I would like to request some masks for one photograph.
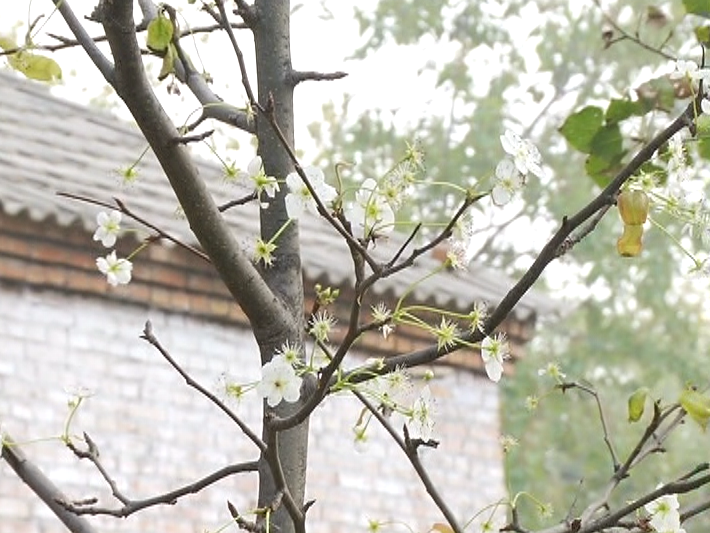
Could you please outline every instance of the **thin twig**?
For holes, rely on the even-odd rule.
[[[57,195],[63,197],[88,203],[110,209],[116,209],[118,206],[118,210],[146,227],[154,231],[156,234],[148,238],[146,242],[151,242],[163,239],[171,242],[202,259],[209,263],[210,259],[205,253],[190,245],[183,242],[136,214],[126,206],[124,202],[118,198],[114,198],[115,206],[106,202],[83,196],[65,192],[58,192]]]
[[[288,77],[289,82],[294,86],[305,81],[330,81],[342,79],[348,75],[346,72],[339,71],[326,73],[314,71],[303,71],[291,70],[291,71]]]
[[[255,191],[245,196],[234,200],[232,200],[227,202],[217,207],[220,212],[224,212],[233,207],[238,206],[244,205],[248,203],[257,199],[259,194]]]
[[[410,462],[432,500],[445,518],[452,529],[456,533],[463,533],[463,529],[459,524],[453,512],[449,507],[446,502],[433,483],[426,470],[422,464],[418,455],[416,446],[410,445],[399,435],[392,425],[380,411],[360,392],[352,388],[352,392],[358,399],[372,414],[389,434],[398,446],[405,454],[407,458]]]
[[[607,424],[606,417],[599,395],[595,389],[580,382],[574,381],[576,382],[566,382],[558,386],[564,393],[567,389],[576,388],[590,395],[594,398],[597,407],[598,415],[602,428],[604,441],[606,445],[612,460],[613,472],[616,473],[620,468],[620,464],[612,443]]]
[[[113,65],[100,50],[94,41],[89,35],[70,7],[68,0],[53,0],[53,2],[79,43],[109,84],[113,85],[115,73]]]
[[[202,133],[191,135],[184,135],[170,140],[171,143],[180,144],[186,144],[194,142],[199,142],[203,141],[209,137],[214,134],[215,130],[211,129],[206,131]]]
[[[249,426],[245,423],[223,402],[212,393],[194,379],[175,361],[166,349],[162,346],[152,330],[152,323],[148,320],[140,337],[155,347],[166,360],[181,376],[190,387],[194,388],[214,404],[232,420],[242,431],[258,448],[263,454],[267,448],[265,443],[253,432]]]

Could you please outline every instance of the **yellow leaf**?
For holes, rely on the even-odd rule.
[[[177,57],[177,51],[174,44],[171,43],[167,48],[165,54],[163,58],[162,66],[158,76],[158,80],[161,81],[171,74],[175,72],[174,66],[174,62]]]
[[[18,47],[15,41],[11,38],[6,36],[1,36],[0,34],[0,47],[4,50],[14,49]]]
[[[434,523],[430,529],[430,532],[445,533],[453,533],[453,529],[447,524],[439,523]]]
[[[57,62],[50,58],[25,51],[21,51],[8,56],[9,65],[14,69],[22,73],[28,78],[40,81],[49,82],[59,81],[62,77],[61,68]]]
[[[644,412],[646,399],[649,391],[647,387],[641,387],[634,392],[628,399],[628,422],[636,422],[640,419]]]
[[[680,396],[679,402],[688,415],[700,425],[703,430],[705,430],[710,420],[710,398],[692,389],[686,389]]]

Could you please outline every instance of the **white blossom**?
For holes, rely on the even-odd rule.
[[[283,357],[276,356],[262,367],[262,378],[256,388],[257,392],[261,397],[265,398],[269,406],[274,407],[284,400],[290,403],[296,402],[300,396],[300,390],[302,378],[297,375],[295,370],[287,360]]]
[[[503,368],[504,360],[509,356],[509,347],[504,333],[499,333],[492,337],[486,337],[481,344],[481,355],[487,375],[491,381],[496,382],[500,380],[503,373]]]
[[[504,151],[510,155],[513,159],[516,167],[523,176],[529,172],[539,177],[543,177],[543,172],[541,166],[541,156],[537,148],[531,141],[522,138],[510,130],[506,130],[504,135],[500,136],[500,140]]]
[[[133,265],[129,260],[122,258],[117,258],[115,250],[105,257],[100,257],[96,259],[96,264],[99,270],[102,274],[106,275],[108,283],[113,286],[128,284],[131,279]]]
[[[293,219],[298,219],[306,210],[317,214],[317,205],[313,196],[297,172],[291,172],[286,178],[286,183],[290,191],[286,196],[285,203],[289,217]],[[316,167],[309,166],[304,168],[303,170],[316,194],[323,204],[327,206],[336,198],[337,194],[336,189],[326,183],[322,170]]]
[[[413,436],[417,436],[426,442],[431,439],[434,423],[433,417],[434,411],[434,403],[429,386],[425,385],[414,403],[410,417],[410,423],[408,427],[413,434]]]
[[[395,216],[392,208],[387,200],[379,191],[377,182],[373,178],[368,178],[362,183],[360,188],[356,194],[355,203],[349,206],[347,217],[359,231],[358,232],[360,237],[365,238],[375,235],[389,233],[394,229]]]
[[[680,523],[679,502],[676,494],[669,494],[661,497],[649,503],[644,506],[645,510],[651,514],[649,524],[657,533],[684,533]]]
[[[524,184],[523,176],[520,172],[515,164],[511,159],[505,158],[498,163],[495,170],[494,184],[491,195],[494,204],[498,206],[502,206],[510,202],[519,189],[520,190]]]
[[[241,170],[237,172],[237,179],[246,184],[253,186],[260,201],[261,196],[264,191],[269,198],[274,198],[275,194],[279,191],[279,185],[276,178],[266,175],[263,169],[262,158],[257,155],[249,163],[246,171]],[[262,203],[262,207],[267,207],[269,203]]]
[[[111,248],[115,245],[117,238],[121,229],[120,224],[122,217],[121,211],[113,210],[107,214],[105,211],[99,212],[96,219],[98,226],[93,236],[93,240],[97,241],[101,241],[102,245],[107,248]]]

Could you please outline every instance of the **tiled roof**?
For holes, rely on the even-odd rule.
[[[89,231],[93,231],[98,207],[56,196],[61,191],[110,202],[113,196],[118,196],[135,212],[173,235],[191,239],[187,222],[177,215],[177,202],[161,169],[151,152],[140,162],[140,179],[132,186],[120,187],[115,171],[134,162],[148,145],[136,128],[105,112],[75,104],[52,96],[46,86],[21,79],[10,72],[0,72],[0,209],[11,216],[25,211],[36,222],[52,217],[65,227],[78,220]],[[453,306],[460,310],[468,310],[474,301],[483,300],[494,306],[511,286],[511,281],[498,272],[479,265],[471,265],[468,271],[446,273],[417,286],[412,296],[421,302],[432,302],[439,306]],[[318,217],[307,217],[301,221],[301,242],[305,251],[302,262],[306,277],[338,286],[352,279],[352,269],[347,249],[341,238]],[[436,267],[440,262],[433,257],[422,257],[414,267],[379,282],[374,289],[375,293],[398,292]],[[199,173],[210,184],[217,203],[222,203],[240,196],[233,186],[224,183],[220,167],[207,161],[198,161]],[[229,210],[227,217],[239,239],[245,241],[257,231],[258,217],[255,204]],[[531,290],[514,311],[518,318],[525,319],[534,314],[547,314],[557,309],[555,303],[542,294]],[[391,257],[401,241],[395,237],[386,242],[378,242],[375,256]]]

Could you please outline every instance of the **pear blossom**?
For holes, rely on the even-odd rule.
[[[111,248],[115,245],[117,238],[121,229],[120,224],[122,217],[121,211],[113,210],[111,212],[107,213],[103,211],[98,213],[96,219],[98,226],[93,236],[93,240],[97,241],[101,241],[102,245],[107,248]]]
[[[349,207],[347,217],[360,231],[360,237],[365,238],[378,234],[389,233],[394,229],[395,216],[393,209],[385,197],[379,191],[377,182],[373,178],[368,178],[362,183],[360,188],[356,194],[355,203]]]
[[[484,323],[488,316],[488,311],[487,306],[485,302],[475,302],[473,309],[468,315],[468,319],[470,324],[470,328],[471,332],[475,332],[477,330],[484,334]]]
[[[273,253],[278,246],[270,241],[266,242],[261,238],[257,238],[253,253],[253,261],[257,264],[262,261],[265,266],[269,267],[273,265],[274,260]]]
[[[710,73],[707,69],[699,69],[698,65],[693,61],[679,59],[675,63],[675,70],[669,74],[669,79],[674,80],[686,79],[688,80],[695,81],[707,77]]]
[[[438,328],[435,328],[434,332],[437,338],[437,348],[439,349],[451,347],[455,345],[458,339],[459,333],[458,326],[452,321],[442,316],[441,322]]]
[[[543,376],[548,375],[560,383],[566,378],[566,374],[562,372],[558,363],[553,362],[549,362],[545,367],[538,369],[538,376]]]
[[[413,434],[425,441],[431,440],[434,423],[432,416],[434,412],[434,403],[429,386],[425,385],[422,389],[418,397],[415,401],[411,413],[408,427]]]
[[[502,435],[499,439],[500,444],[502,449],[504,453],[509,453],[511,450],[519,445],[519,440],[514,437],[510,435]]]
[[[378,328],[382,334],[384,339],[385,339],[394,331],[395,327],[391,322],[392,317],[392,313],[383,302],[380,302],[376,305],[371,307],[373,319],[376,322],[381,324]]]
[[[498,206],[502,206],[510,202],[517,191],[521,189],[524,184],[524,178],[512,160],[505,158],[498,163],[495,170],[494,184],[491,195],[494,204]]]
[[[297,343],[291,344],[288,340],[281,345],[281,346],[274,354],[274,358],[281,358],[290,364],[292,367],[297,368],[302,365],[301,358],[301,351],[302,353],[301,345]]]
[[[516,167],[523,176],[529,172],[539,177],[543,177],[543,172],[541,166],[541,155],[537,148],[531,141],[522,138],[510,130],[506,130],[504,135],[500,136],[500,140],[504,151],[512,157]]]
[[[265,364],[262,368],[262,378],[256,388],[258,394],[265,399],[270,407],[275,407],[284,400],[290,403],[296,402],[300,396],[300,390],[302,378],[297,375],[295,370],[285,358],[281,357],[273,357],[272,360]]]
[[[704,114],[710,114],[710,100],[707,99],[709,98],[703,98],[701,101],[701,109]]]
[[[297,172],[292,172],[286,176],[286,183],[290,191],[285,198],[285,203],[288,215],[293,219],[298,219],[306,210],[317,214],[317,205],[313,196]],[[309,166],[304,168],[303,170],[316,194],[323,204],[328,205],[336,198],[337,194],[335,188],[325,183],[325,179],[322,171],[316,167]]]
[[[97,267],[102,274],[106,275],[108,283],[113,286],[128,284],[131,279],[133,265],[129,260],[122,258],[117,258],[115,250],[105,257],[100,257],[96,259],[96,263]]]
[[[481,344],[481,355],[488,377],[494,382],[498,382],[503,374],[503,366],[504,360],[509,356],[509,347],[504,333],[499,333],[492,337],[486,337]]]
[[[329,340],[329,336],[336,322],[335,318],[326,311],[322,310],[312,317],[309,332],[317,340],[321,342],[326,342]]]
[[[644,506],[645,510],[651,514],[649,523],[653,529],[659,533],[684,533],[684,531],[680,526],[679,502],[676,494],[669,494],[661,497],[649,503]]]
[[[371,381],[367,389],[368,394],[380,402],[380,404],[389,408],[394,409],[404,403],[408,403],[412,387],[411,378],[408,372],[401,368],[398,368]]]
[[[246,171],[241,170],[237,172],[237,180],[253,185],[259,199],[264,191],[269,198],[274,198],[275,194],[279,191],[279,186],[276,178],[266,175],[263,169],[262,158],[257,155],[249,163]],[[268,206],[268,203],[263,204],[264,207]]]

